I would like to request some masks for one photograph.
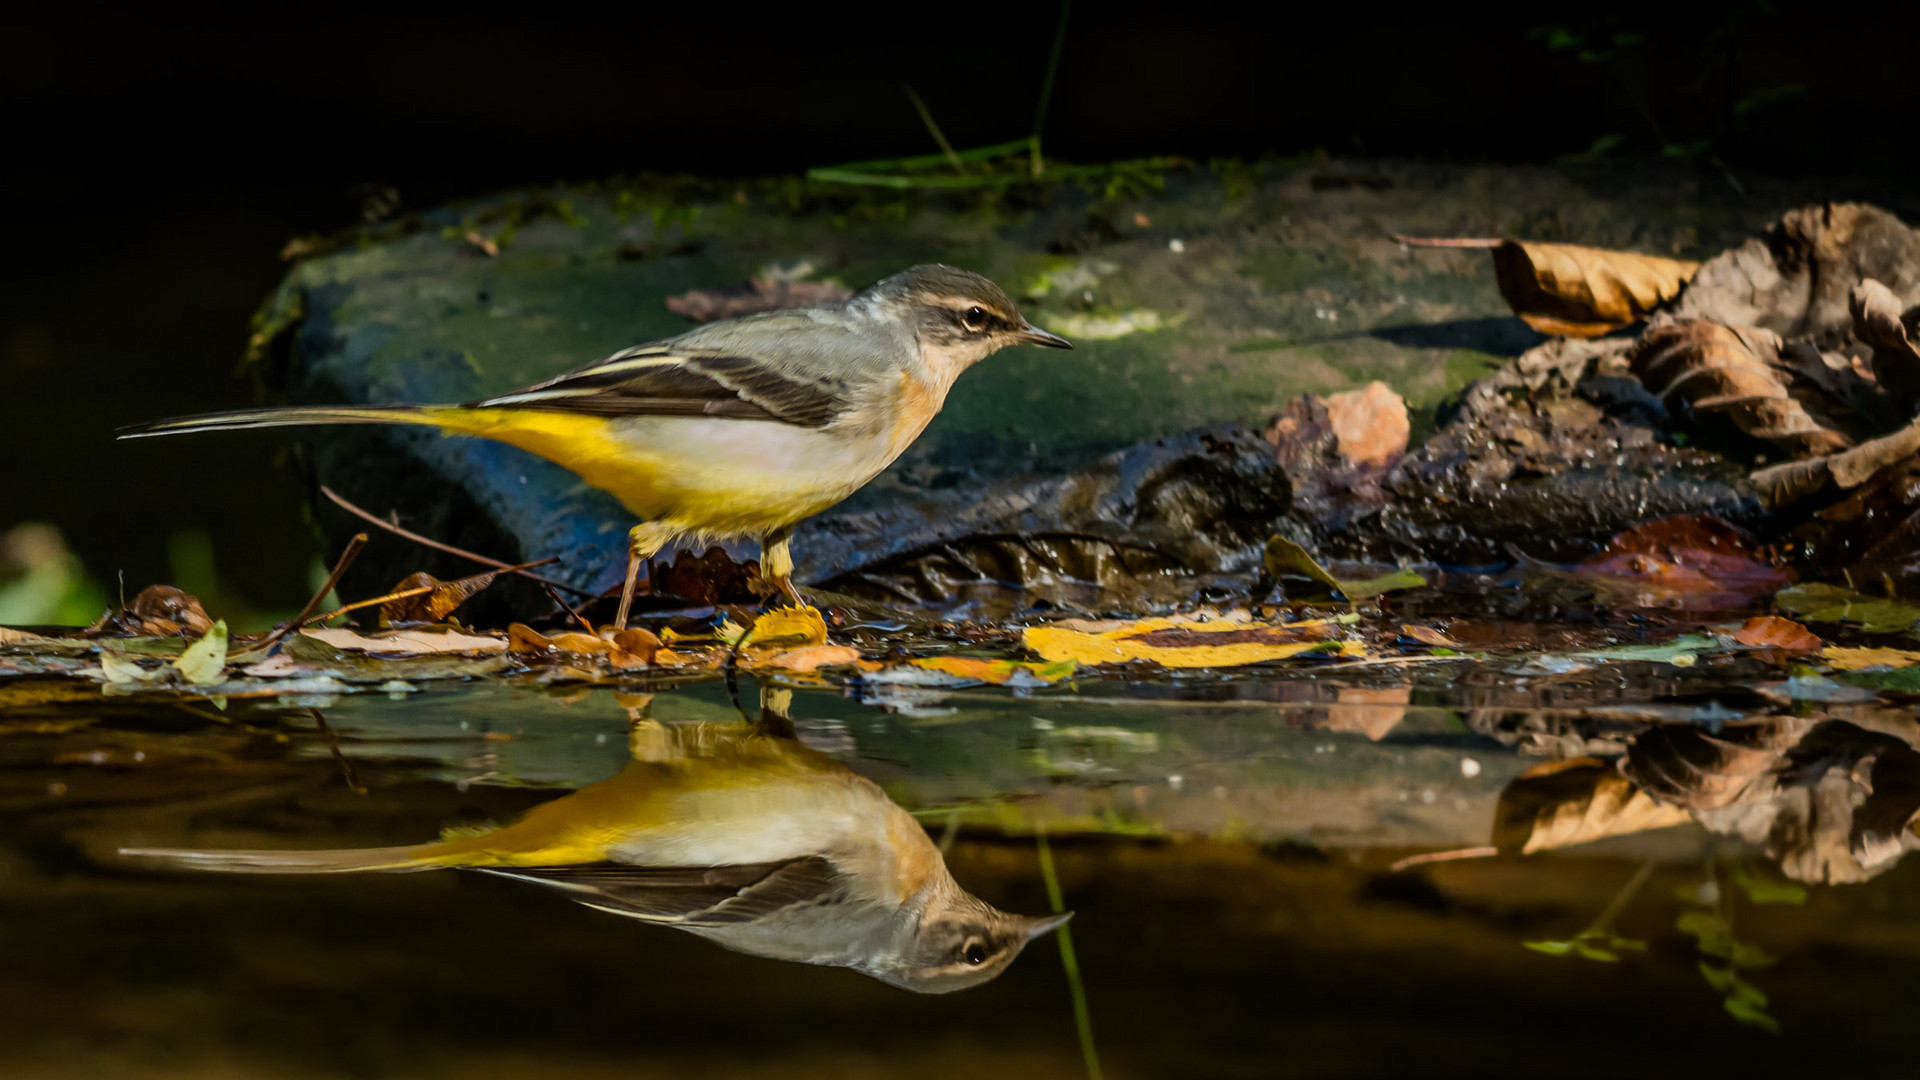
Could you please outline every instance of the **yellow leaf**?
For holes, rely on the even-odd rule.
[[[1871,667],[1905,668],[1920,662],[1920,652],[1890,648],[1850,647],[1829,646],[1821,651],[1820,657],[1834,668],[1843,671],[1856,671]]]
[[[1338,627],[1333,620],[1313,620],[1281,625],[1248,624],[1222,621],[1208,622],[1176,618],[1152,618],[1095,633],[1053,625],[1030,627],[1022,631],[1025,645],[1049,661],[1094,664],[1149,660],[1174,668],[1229,667],[1287,658],[1310,651],[1333,652],[1344,655],[1364,655],[1364,647],[1357,642],[1332,641]]]
[[[187,682],[194,685],[210,685],[222,681],[228,653],[228,636],[224,619],[215,622],[205,635],[187,647],[173,663],[174,667]]]
[[[756,648],[794,649],[804,646],[826,644],[827,630],[822,614],[813,607],[781,607],[763,614],[754,622],[740,642],[741,649]]]
[[[961,677],[998,685],[1014,680],[1053,683],[1072,676],[1078,665],[1074,660],[1041,663],[966,657],[949,656],[917,659],[910,661],[913,665]]]

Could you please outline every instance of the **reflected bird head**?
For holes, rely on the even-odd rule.
[[[920,993],[936,994],[956,991],[988,982],[1002,974],[1029,942],[1066,923],[1072,912],[1036,917],[1006,913],[955,887],[952,896],[933,899],[913,929],[911,941],[894,965],[872,967],[868,973],[897,986]]]

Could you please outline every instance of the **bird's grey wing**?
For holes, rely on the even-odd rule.
[[[899,349],[888,334],[867,335],[843,318],[825,318],[810,310],[771,313],[711,324],[672,339],[633,347],[544,383],[471,404],[475,407],[528,408],[606,416],[708,416],[781,422],[808,427],[825,427],[855,407],[858,387],[886,371],[888,353]]]
[[[607,864],[561,867],[515,868],[475,868],[487,873],[557,887],[590,906],[645,919],[685,926],[719,926],[752,921],[795,906],[828,902],[845,893],[843,878],[826,858],[805,857],[781,862],[705,868],[660,868]]]

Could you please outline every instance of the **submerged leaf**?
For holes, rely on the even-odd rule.
[[[1830,584],[1812,583],[1785,588],[1775,595],[1775,604],[1780,610],[1810,622],[1853,623],[1870,633],[1891,633],[1907,630],[1920,620],[1920,608],[1894,600],[1874,597]]]
[[[1756,598],[1770,594],[1795,578],[1792,569],[1772,564],[1750,535],[1710,515],[1666,517],[1641,524],[1614,536],[1605,549],[1578,565],[1573,572],[1590,581],[1605,602],[1622,607],[1667,607],[1688,610],[1732,610],[1747,607]]]
[[[1902,669],[1920,662],[1920,652],[1890,648],[1828,646],[1821,651],[1820,658],[1837,670],[1849,672],[1872,668]]]
[[[1782,340],[1769,330],[1752,327],[1730,327],[1705,319],[1658,322],[1648,328],[1628,355],[1632,372],[1676,414],[1682,402],[1694,411],[1723,413],[1746,434],[1772,442],[1793,456],[1803,458],[1835,453],[1852,445],[1852,440],[1823,418],[1812,414],[1790,390],[1791,375],[1781,362]]]

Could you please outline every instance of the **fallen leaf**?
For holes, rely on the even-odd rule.
[[[1759,597],[1770,594],[1794,580],[1794,572],[1763,557],[1751,536],[1709,515],[1672,516],[1644,523],[1615,536],[1603,550],[1576,566],[1574,572],[1592,583],[1604,601],[1617,607],[1663,607],[1690,610],[1733,610],[1746,607]]]
[[[850,646],[822,644],[815,644],[780,651],[766,652],[752,658],[742,657],[743,666],[754,669],[776,669],[795,672],[809,673],[828,667],[842,667],[857,664],[862,659],[859,650]]]
[[[299,631],[302,636],[320,641],[337,649],[361,652],[379,656],[404,656],[449,653],[466,653],[505,650],[509,643],[503,638],[426,630],[383,631],[376,636],[363,635],[349,628],[310,628]]]
[[[170,666],[156,665],[152,667],[143,666],[136,659],[113,647],[101,647],[99,658],[103,674],[109,683],[126,684],[155,681],[166,678]]]
[[[912,665],[976,681],[997,685],[1042,685],[1055,683],[1072,676],[1078,665],[1072,660],[1053,662],[1035,662],[951,656],[912,659]]]
[[[1286,576],[1306,578],[1323,586],[1335,597],[1356,603],[1388,592],[1421,587],[1427,583],[1423,576],[1410,570],[1402,569],[1375,578],[1360,580],[1344,580],[1336,578],[1299,545],[1284,537],[1276,535],[1270,538],[1265,548],[1264,561],[1268,573],[1276,579]]]
[[[1905,312],[1899,297],[1883,283],[1869,278],[1859,282],[1851,292],[1849,307],[1855,337],[1873,348],[1871,363],[1876,381],[1893,399],[1903,414],[1911,415],[1920,400],[1920,344],[1915,338],[1916,322],[1920,322],[1920,307]]]
[[[835,281],[781,280],[770,276],[753,276],[746,287],[715,289],[696,289],[666,299],[665,304],[669,311],[697,322],[709,322],[768,311],[810,306],[824,302],[846,299],[852,295],[849,289]]]
[[[1707,319],[1660,321],[1649,327],[1628,354],[1631,371],[1676,415],[1682,403],[1696,412],[1724,413],[1743,433],[1772,442],[1795,457],[1805,458],[1835,453],[1851,446],[1853,441],[1823,417],[1813,415],[1790,391],[1788,367],[1781,360],[1782,340],[1771,331],[1752,327],[1734,328]]]
[[[656,652],[653,658],[653,664],[658,667],[683,670],[694,669],[710,669],[719,667],[725,660],[726,650],[713,648],[705,649],[678,650],[664,646]]]
[[[1662,304],[1674,299],[1700,267],[1700,263],[1585,246],[1505,240],[1429,240],[1395,237],[1415,246],[1477,247],[1490,249],[1499,289],[1515,314],[1541,333],[1558,336],[1597,337],[1641,319]]]
[[[630,628],[613,633],[612,650],[609,654],[609,662],[613,667],[622,669],[650,665],[654,657],[663,646],[660,638],[644,628]]]
[[[792,649],[804,646],[825,644],[827,637],[827,629],[821,612],[811,607],[789,607],[774,609],[761,615],[746,632],[739,643],[741,649]]]
[[[1619,773],[1615,768],[1589,756],[1540,764],[1519,775],[1501,792],[1490,843],[1502,851],[1528,854],[1683,824],[1692,819],[1684,808],[1659,802]]]
[[[207,614],[198,599],[174,587],[166,585],[153,585],[142,590],[120,611],[109,615],[89,629],[91,633],[118,632],[144,636],[202,636],[212,628],[213,621]]]
[[[0,627],[0,646],[26,644],[49,640],[42,636],[31,632],[4,627]]]
[[[1896,600],[1873,597],[1830,584],[1810,583],[1785,588],[1775,595],[1774,602],[1780,610],[1809,622],[1854,623],[1869,633],[1893,633],[1907,630],[1920,620],[1920,609]]]
[[[1420,643],[1438,647],[1459,648],[1461,644],[1438,629],[1411,624],[1404,624],[1399,628],[1402,635]]]
[[[223,681],[228,652],[228,637],[226,624],[223,620],[215,622],[203,636],[187,647],[172,665],[186,682],[193,685],[209,685]]]
[[[1176,618],[1152,618],[1130,623],[1121,628],[1090,633],[1054,625],[1027,627],[1023,632],[1024,644],[1048,661],[1072,661],[1083,664],[1117,663],[1147,659],[1172,668],[1227,667],[1283,659],[1311,651],[1364,656],[1364,648],[1357,642],[1331,640],[1339,627],[1333,620],[1313,620],[1281,625],[1252,625],[1223,621],[1200,621]]]
[[[444,582],[424,572],[417,572],[406,577],[387,591],[394,593],[429,587],[432,591],[418,595],[391,600],[379,607],[379,619],[382,627],[410,623],[437,623],[445,619],[462,603],[491,584],[501,571],[492,571]]]
[[[1684,635],[1670,641],[1656,644],[1622,646],[1571,653],[1573,657],[1613,661],[1667,662],[1675,666],[1688,667],[1696,663],[1699,652],[1719,650],[1722,646],[1718,639],[1705,635]]]
[[[1736,643],[1751,647],[1768,647],[1797,652],[1819,650],[1825,642],[1803,625],[1788,619],[1770,615],[1750,618],[1732,637]]]
[[[1905,668],[1920,662],[1920,652],[1891,648],[1853,647],[1828,646],[1821,651],[1820,658],[1836,670],[1849,672],[1872,668]]]
[[[1850,449],[1805,460],[1788,462],[1754,471],[1749,478],[1768,507],[1776,508],[1823,489],[1829,482],[1844,491],[1860,486],[1881,470],[1920,453],[1920,418],[1886,435],[1864,441]]]

